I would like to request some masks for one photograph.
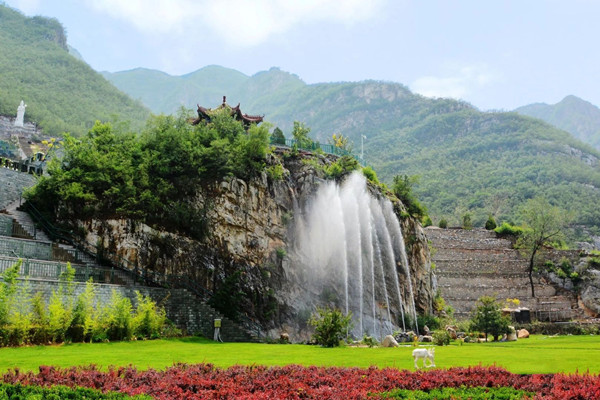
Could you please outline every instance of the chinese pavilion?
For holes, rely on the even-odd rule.
[[[264,116],[255,116],[242,113],[240,109],[240,102],[237,106],[233,107],[226,104],[226,96],[223,96],[223,101],[221,105],[216,108],[221,109],[226,108],[230,109],[230,115],[234,117],[237,121],[242,121],[245,129],[247,130],[252,123],[258,124],[263,121]],[[198,105],[197,112],[199,117],[192,121],[192,125],[196,125],[203,121],[210,122],[212,109],[208,109]]]

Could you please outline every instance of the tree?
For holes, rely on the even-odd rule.
[[[305,124],[298,121],[294,121],[294,125],[292,133],[293,138],[296,140],[296,143],[299,148],[310,148],[313,142],[309,136],[310,128],[306,127]]]
[[[483,296],[478,299],[478,304],[471,321],[471,329],[477,331],[484,332],[486,341],[489,333],[493,336],[496,341],[501,334],[508,333],[508,327],[510,323],[508,317],[502,315],[501,307],[494,297],[488,296]]]
[[[271,135],[271,139],[273,143],[277,144],[281,144],[284,145],[285,143],[285,137],[282,130],[278,127],[275,127]]]
[[[315,327],[315,332],[313,336],[314,340],[319,344],[325,347],[334,347],[339,346],[339,343],[346,335],[351,326],[352,315],[351,314],[344,315],[340,310],[334,309],[317,308],[316,313],[312,315],[309,320],[309,324]]]
[[[335,132],[329,142],[339,149],[349,152],[352,152],[353,145],[351,141],[350,142],[348,137],[341,134],[335,134]]]
[[[558,241],[564,238],[564,230],[570,221],[572,216],[556,206],[551,206],[547,200],[543,198],[538,197],[528,200],[521,212],[521,217],[524,223],[524,230],[517,242],[517,247],[521,248],[524,255],[528,257],[529,261],[528,273],[531,289],[532,297],[535,297],[535,293],[533,281],[533,273],[535,258],[538,252],[544,245],[549,245],[554,241]]]

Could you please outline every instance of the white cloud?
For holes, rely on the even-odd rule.
[[[466,99],[474,92],[496,81],[498,76],[493,72],[484,64],[479,64],[468,66],[459,66],[455,65],[447,67],[443,76],[426,76],[416,79],[410,87],[415,92],[428,97],[447,97],[459,99]]]
[[[164,34],[184,32],[188,35],[205,33],[214,34],[230,43],[246,46],[257,45],[300,24],[321,21],[349,24],[368,19],[376,14],[386,0],[253,0],[205,0],[199,1],[187,0],[84,0],[96,10],[128,22],[144,33]]]

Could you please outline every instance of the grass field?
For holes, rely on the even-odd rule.
[[[102,367],[133,365],[140,369],[152,368],[162,369],[177,362],[190,363],[207,362],[223,367],[239,364],[283,365],[293,364],[323,366],[392,367],[403,369],[414,369],[411,355],[413,347],[388,348],[364,348],[346,347],[329,349],[316,346],[239,343],[218,343],[198,338],[182,338],[165,340],[25,347],[0,349],[0,372],[17,367],[22,370],[37,370],[39,365],[69,366],[95,364]],[[515,373],[591,372],[597,375],[600,371],[600,336],[562,336],[552,337],[535,335],[530,338],[508,343],[456,344],[436,348],[436,365],[441,368],[476,365],[496,365]]]

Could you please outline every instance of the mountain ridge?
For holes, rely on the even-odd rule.
[[[597,149],[600,149],[600,108],[585,100],[573,95],[568,95],[559,102],[553,105],[545,103],[535,103],[517,108],[515,112],[541,119],[553,125],[570,133],[575,137],[593,146]]]
[[[361,153],[361,135],[368,137],[363,141],[365,158],[378,172],[380,179],[389,184],[396,175],[420,175],[420,181],[413,189],[429,210],[435,222],[444,217],[457,225],[466,212],[471,213],[476,224],[482,225],[490,213],[502,220],[517,222],[519,207],[529,198],[539,195],[549,198],[555,204],[578,213],[577,223],[590,227],[600,227],[600,212],[590,205],[600,199],[600,152],[569,134],[541,120],[514,112],[482,112],[467,102],[441,98],[428,98],[411,92],[406,86],[399,83],[370,80],[366,81],[307,84],[295,75],[275,67],[250,76],[241,74],[239,80],[206,88],[198,87],[193,95],[196,100],[187,107],[194,109],[196,103],[209,108],[220,104],[222,95],[227,95],[228,102],[233,105],[240,103],[243,111],[250,114],[266,114],[266,120],[281,128],[289,137],[295,119],[312,128],[311,136],[321,142],[327,142],[333,133],[347,135],[354,143],[354,152]],[[228,73],[229,69],[218,69],[220,73]]]
[[[135,126],[140,127],[150,113],[142,104],[131,99],[125,93],[121,92],[83,61],[70,54],[65,31],[60,22],[53,18],[38,17],[27,17],[20,12],[7,6],[0,4],[0,97],[0,115],[14,116],[20,101],[24,100],[28,107],[25,116],[25,121],[34,121],[42,128],[46,134],[59,135],[66,131],[78,135],[86,133],[97,119],[110,120],[115,116],[122,120],[129,120]]]

